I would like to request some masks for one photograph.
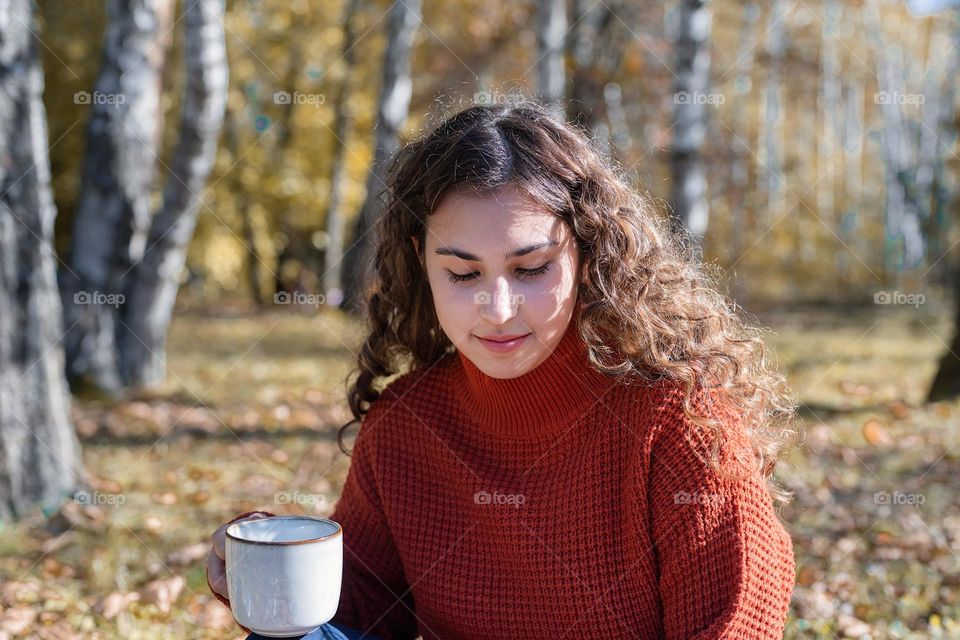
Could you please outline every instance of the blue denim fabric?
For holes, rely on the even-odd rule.
[[[359,631],[331,623],[327,623],[307,635],[290,637],[289,640],[381,640],[377,637],[369,634],[364,635],[362,631]],[[246,640],[276,640],[253,633],[252,633]]]

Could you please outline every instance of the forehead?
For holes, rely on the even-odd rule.
[[[481,196],[471,192],[463,191],[453,192],[444,197],[426,223],[431,232],[427,234],[427,244],[457,240],[475,245],[487,243],[501,243],[513,240],[521,241],[532,237],[562,239],[565,230],[561,220],[543,205],[535,201],[514,185],[507,185],[490,194]]]

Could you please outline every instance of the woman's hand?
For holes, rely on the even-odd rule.
[[[225,532],[228,526],[237,522],[266,518],[271,516],[264,513],[256,512],[247,516],[225,523],[215,530],[211,536],[211,549],[207,558],[206,569],[209,585],[212,590],[226,600],[229,600],[226,576],[225,559]]]

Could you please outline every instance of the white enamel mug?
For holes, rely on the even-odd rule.
[[[333,618],[338,608],[342,576],[342,527],[336,522],[328,519],[306,516],[277,516],[233,523],[225,531],[225,563],[230,605],[234,617],[238,623],[263,636],[272,637],[296,636],[309,633]]]

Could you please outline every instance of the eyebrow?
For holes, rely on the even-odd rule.
[[[555,240],[551,240],[526,246],[504,255],[505,260],[515,257],[520,257],[532,252],[546,248],[558,245],[559,241]],[[467,261],[478,262],[482,261],[479,257],[466,251],[457,248],[449,247],[441,247],[434,252],[439,255],[452,255]]]

